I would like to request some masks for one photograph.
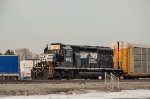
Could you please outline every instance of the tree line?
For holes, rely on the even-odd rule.
[[[31,59],[39,59],[39,55],[30,51],[30,50],[26,48],[21,48],[23,49],[18,49],[14,50],[14,51],[10,49],[6,50],[6,52],[4,54],[0,52],[0,55],[19,55],[20,59],[20,60]]]
[[[6,51],[4,54],[0,52],[0,55],[15,55],[14,51],[9,49],[7,50]]]

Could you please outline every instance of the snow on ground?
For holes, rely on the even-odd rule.
[[[25,96],[10,96],[0,97],[0,99],[105,99],[120,98],[150,98],[150,90],[124,90],[120,92],[104,92],[92,90],[88,90],[90,91],[87,91],[87,93],[79,93],[73,92],[72,94],[60,93],[56,94],[42,95]]]

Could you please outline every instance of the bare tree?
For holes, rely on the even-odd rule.
[[[22,48],[24,49],[17,49],[16,48],[15,53],[20,56],[20,60],[29,59],[31,59],[33,54],[34,53],[30,52],[30,50],[26,48]]]
[[[0,55],[4,55],[1,53],[0,51]]]
[[[4,56],[5,55],[14,55],[14,51],[9,49],[5,52]]]
[[[32,58],[35,59],[39,59],[39,55],[38,54],[34,54]]]
[[[15,53],[20,56],[20,60],[29,59],[38,59],[38,55],[36,54],[35,54],[28,49],[27,48],[23,48],[21,49],[17,49],[16,48]]]

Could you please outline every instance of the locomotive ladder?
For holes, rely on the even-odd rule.
[[[55,67],[53,63],[54,62],[49,62],[48,65],[48,69],[49,77],[53,77],[54,71],[54,67]]]

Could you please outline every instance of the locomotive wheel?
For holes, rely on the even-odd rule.
[[[124,76],[122,76],[118,77],[122,80],[125,79]]]
[[[98,79],[101,80],[104,78],[102,76],[98,76]]]
[[[37,74],[33,68],[31,71],[31,79],[34,80],[40,79],[39,78],[37,75]]]

